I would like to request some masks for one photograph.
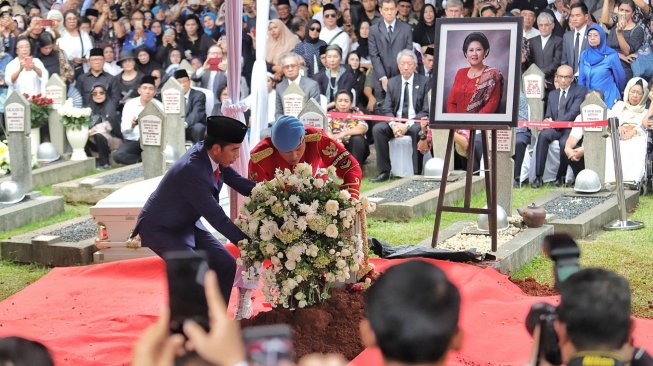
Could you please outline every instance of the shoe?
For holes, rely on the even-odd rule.
[[[239,288],[240,293],[239,296],[239,301],[237,310],[235,316],[235,320],[249,319],[252,315],[252,290],[247,290],[243,288]]]
[[[382,172],[374,178],[371,178],[369,181],[373,183],[383,182],[389,180],[390,178],[390,173],[388,172]]]
[[[110,165],[108,164],[103,164],[105,165],[100,165],[96,167],[96,169],[102,171],[102,170],[106,170],[110,168]]]
[[[542,185],[542,178],[540,177],[536,177],[531,184],[531,187],[535,189],[540,188]]]
[[[562,178],[557,178],[552,184],[556,187],[563,187],[564,185],[564,179]]]
[[[521,182],[518,180],[513,180],[513,188],[517,188],[517,189],[521,188]]]

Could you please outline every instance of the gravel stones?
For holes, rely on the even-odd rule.
[[[554,214],[556,219],[568,220],[573,219],[596,206],[601,204],[611,198],[611,196],[597,197],[569,196],[561,196],[543,205],[547,213],[548,214]]]
[[[439,189],[440,185],[440,181],[430,180],[418,180],[414,179],[404,184],[375,194],[371,197],[379,198],[383,198],[391,202],[404,202],[423,194],[436,189]]]
[[[470,223],[470,225],[464,228],[456,234],[443,242],[438,244],[436,248],[447,249],[454,251],[466,251],[470,249],[475,248],[478,253],[491,253],[491,235],[487,235],[469,234],[468,231],[477,231],[476,223]],[[521,226],[521,217],[517,216],[509,217],[510,226],[505,230],[497,233],[497,248],[511,240],[522,231]]]
[[[132,169],[126,170],[116,173],[106,175],[102,177],[103,184],[116,184],[136,179],[137,178],[143,177],[143,169],[142,165]]]
[[[89,218],[88,220],[72,225],[50,232],[44,235],[60,236],[63,242],[79,242],[95,237],[97,232],[95,220]]]

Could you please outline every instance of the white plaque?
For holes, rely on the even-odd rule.
[[[5,116],[7,132],[25,132],[25,107],[18,103],[12,103],[5,106]]]
[[[498,130],[496,131],[497,135],[497,152],[511,152],[512,138],[512,131],[510,130]]]
[[[305,125],[310,126],[316,127],[321,129],[325,129],[325,117],[315,112],[308,112],[304,114],[303,114],[300,119]]]
[[[535,98],[542,99],[543,97],[544,79],[537,75],[524,75],[523,78],[524,88],[524,92],[527,98]]]
[[[595,104],[590,104],[585,106],[581,110],[582,116],[582,120],[587,122],[604,120],[604,116],[605,112],[604,108],[599,105]],[[585,127],[584,130],[587,131],[595,131],[600,132],[602,131],[602,127]]]
[[[53,85],[51,85],[46,87],[46,97],[52,99],[53,103],[53,105],[62,105],[64,102],[64,97],[63,88],[59,86]]]
[[[161,146],[162,136],[162,121],[159,117],[152,115],[147,115],[139,120],[139,126],[141,133],[141,137],[143,145],[156,146]]]
[[[290,93],[283,96],[283,110],[284,114],[289,115],[295,116],[296,118],[303,109],[303,97],[299,94]]]
[[[162,99],[164,107],[164,113],[179,114],[181,110],[180,106],[181,102],[181,94],[178,90],[172,89],[167,89],[162,92]]]

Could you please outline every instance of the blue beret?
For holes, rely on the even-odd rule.
[[[287,115],[281,115],[272,126],[271,139],[274,146],[281,152],[288,152],[298,147],[305,134],[304,124],[298,118]]]

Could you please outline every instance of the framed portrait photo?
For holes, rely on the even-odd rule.
[[[523,21],[522,17],[436,19],[436,45],[434,59],[430,116],[430,127],[436,129],[490,129],[516,127],[518,120],[518,110],[521,70],[521,56]]]

